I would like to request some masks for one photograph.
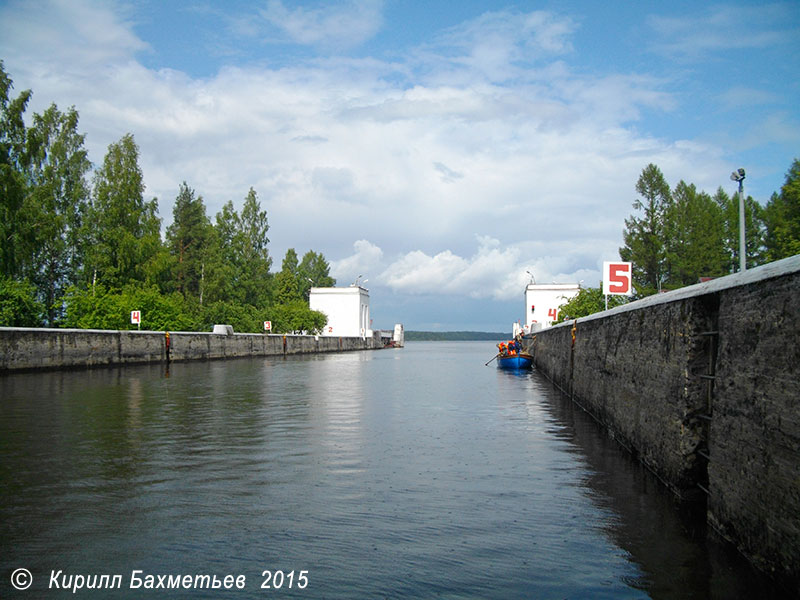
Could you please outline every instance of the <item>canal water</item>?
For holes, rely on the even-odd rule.
[[[483,364],[495,354],[493,343],[416,343],[394,350],[172,364],[167,372],[163,365],[0,376],[0,598],[92,597],[97,598],[676,598],[756,598],[771,589],[746,563],[678,508],[659,482],[536,372],[510,373]],[[119,574],[120,589],[55,589],[104,582]],[[191,589],[161,589],[179,574]],[[214,576],[219,589],[208,589],[200,575]]]

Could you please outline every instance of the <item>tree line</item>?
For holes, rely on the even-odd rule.
[[[681,180],[672,190],[660,169],[655,164],[649,164],[642,170],[635,187],[639,196],[632,205],[636,212],[626,219],[623,234],[624,245],[619,250],[620,259],[633,263],[634,299],[696,283],[702,278],[728,275],[739,269],[739,205],[738,192],[730,197],[721,186],[713,196]],[[795,159],[786,174],[783,186],[762,206],[749,195],[745,202],[746,266],[750,268],[800,253],[800,160]],[[577,296],[561,307],[561,320],[584,316],[604,309],[604,299],[600,287],[582,289]],[[609,308],[625,301],[619,297],[610,297]]]
[[[336,285],[324,255],[310,250],[300,259],[294,248],[287,251],[278,273],[271,273],[272,261],[268,248],[269,220],[253,187],[247,192],[238,211],[230,199],[211,221],[202,198],[185,182],[180,184],[173,208],[173,221],[162,237],[157,198],[146,200],[138,146],[130,133],[110,145],[101,166],[89,177],[92,167],[84,145],[85,135],[78,132],[78,114],[74,106],[62,113],[55,104],[25,124],[24,115],[32,93],[29,89],[12,98],[13,82],[0,64],[0,326],[40,326],[115,329],[130,329],[130,311],[141,310],[144,327],[159,330],[208,330],[216,323],[231,324],[237,332],[262,331],[264,320],[272,321],[274,332],[322,329],[327,317],[308,308],[309,288]]]

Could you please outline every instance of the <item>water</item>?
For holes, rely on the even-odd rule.
[[[47,589],[52,570],[66,575],[121,574],[123,590],[78,590],[82,597],[131,597],[252,598],[274,596],[313,598],[712,598],[760,597],[768,586],[736,554],[696,530],[657,481],[536,372],[516,374],[483,365],[495,352],[492,343],[409,343],[405,349],[337,354],[172,364],[168,373],[160,366],[0,376],[0,598],[56,597],[72,593]],[[245,575],[244,590],[128,590],[132,570],[154,575]],[[23,593],[10,587],[11,572],[21,566],[33,573],[33,586]],[[261,589],[264,570],[281,571],[281,590]]]

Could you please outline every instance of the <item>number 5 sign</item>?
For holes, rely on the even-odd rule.
[[[629,296],[633,294],[632,283],[632,263],[628,262],[608,262],[604,262],[603,275],[603,295],[627,295]]]

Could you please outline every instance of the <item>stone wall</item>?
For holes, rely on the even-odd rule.
[[[347,338],[293,335],[242,334],[222,335],[211,333],[185,332],[125,331],[25,328],[0,328],[0,371],[68,368],[173,361],[344,351],[383,348],[379,332],[368,338]]]
[[[537,333],[532,342],[536,366],[574,400],[591,413],[683,499],[707,501],[707,520],[760,568],[772,572],[800,592],[800,255],[738,274],[652,297]]]

